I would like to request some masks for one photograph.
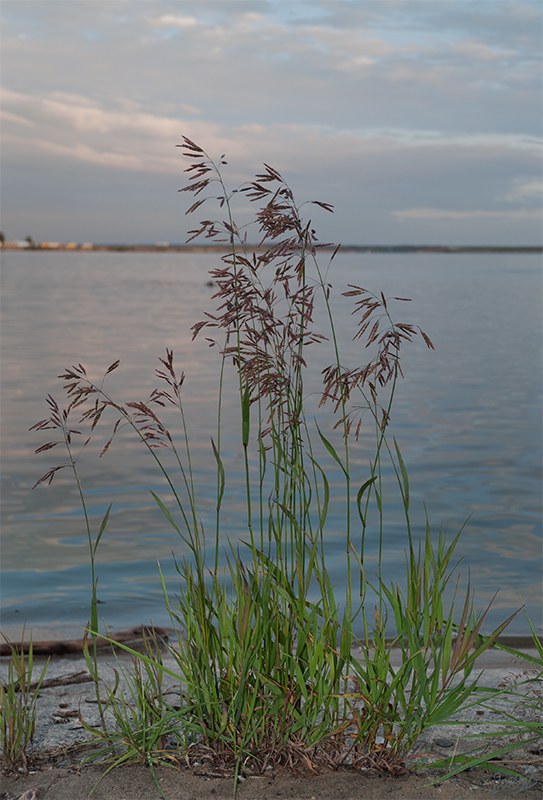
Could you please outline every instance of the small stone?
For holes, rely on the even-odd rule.
[[[449,739],[442,738],[434,739],[434,743],[438,746],[442,748],[449,748],[453,746],[454,746],[454,741]]]

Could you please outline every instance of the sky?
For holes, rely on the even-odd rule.
[[[208,205],[204,214],[186,217],[191,196],[177,191],[186,184],[187,161],[176,146],[187,135],[215,159],[225,154],[224,178],[231,189],[250,179],[266,162],[282,173],[300,203],[312,199],[334,204],[334,216],[313,206],[304,206],[322,240],[346,244],[540,245],[542,222],[541,122],[542,118],[542,4],[536,0],[142,0],[2,0],[2,229],[7,239],[124,243],[184,242],[197,221],[220,213]],[[249,223],[251,208],[240,194],[235,218],[239,225]]]

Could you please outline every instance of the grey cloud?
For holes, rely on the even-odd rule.
[[[382,2],[315,1],[294,3],[222,0],[134,2],[117,0],[43,3],[7,1],[4,5],[4,77],[8,91],[4,102],[4,216],[12,227],[29,212],[35,225],[56,228],[33,236],[62,240],[69,222],[80,231],[91,217],[99,239],[111,238],[111,213],[104,208],[108,192],[119,208],[119,186],[138,187],[162,213],[146,216],[131,196],[116,223],[129,241],[144,238],[174,240],[179,229],[179,196],[156,198],[166,176],[181,176],[182,168],[174,148],[183,134],[191,136],[216,155],[228,151],[234,183],[248,177],[265,160],[286,171],[305,196],[321,197],[341,206],[341,216],[330,222],[332,239],[376,241],[442,239],[446,241],[536,241],[540,230],[533,216],[540,203],[537,187],[540,175],[538,154],[541,111],[541,80],[539,58],[541,8],[534,3]],[[29,164],[55,197],[40,224],[37,190],[32,197],[17,185],[17,170],[26,175]],[[67,176],[95,186],[76,226],[77,204],[83,202]]]
[[[240,126],[237,130],[193,120],[180,127],[178,139],[183,133],[208,147],[215,157],[226,151],[229,164],[224,173],[231,187],[251,177],[265,159],[283,172],[300,200],[319,199],[334,203],[338,215],[323,220],[322,238],[340,241],[426,241],[436,227],[445,232],[447,219],[453,223],[454,236],[446,235],[444,241],[459,243],[494,241],[498,234],[502,244],[509,238],[520,242],[530,229],[530,242],[538,231],[538,195],[512,197],[520,175],[529,176],[538,163],[538,154],[528,143],[523,147],[507,146],[506,140],[495,144],[446,141],[427,136],[423,145],[404,136],[332,134],[299,126]],[[26,175],[31,168],[38,179],[48,173],[49,206],[59,207],[55,239],[74,238],[74,208],[86,209],[85,223],[102,215],[102,240],[117,240],[113,228],[121,226],[128,241],[183,240],[193,221],[182,219],[189,200],[175,191],[185,184],[184,167],[173,137],[158,137],[146,127],[141,140],[134,137],[123,144],[122,130],[115,129],[115,113],[109,130],[104,133],[94,127],[76,136],[73,128],[66,130],[64,143],[41,141],[31,149],[16,139],[5,146],[14,148],[13,159]],[[17,177],[17,169],[3,174],[13,211],[5,209],[5,224],[13,224],[25,205],[37,224],[42,197]],[[463,235],[459,221],[473,222],[477,218],[477,229]],[[53,238],[45,229],[45,217],[33,234],[37,238]],[[146,211],[146,197],[150,209],[160,207],[160,222]],[[132,187],[123,201],[124,187],[138,186],[136,209]],[[242,209],[239,225],[247,221],[246,211]],[[83,189],[87,185],[93,187],[88,197]],[[113,217],[108,208],[117,209]],[[419,209],[431,209],[422,215]]]
[[[513,49],[492,48],[475,39],[452,43],[403,44],[352,25],[341,29],[314,24],[291,27],[266,19],[263,25],[246,23],[244,15],[231,14],[220,24],[188,27],[179,31],[180,38],[156,39],[155,20],[169,16],[192,18],[187,12],[193,4],[139,3],[128,22],[115,22],[109,3],[105,7],[109,37],[80,42],[84,14],[78,23],[71,13],[69,27],[56,42],[45,39],[6,43],[6,61],[14,89],[48,90],[54,82],[65,91],[73,91],[83,83],[104,101],[114,85],[118,94],[164,102],[173,100],[207,109],[207,114],[218,113],[225,122],[275,122],[320,122],[325,115],[341,126],[357,124],[390,125],[400,118],[420,128],[440,123],[456,130],[514,130],[527,123],[532,131],[539,130],[538,102],[530,102],[540,87],[539,70],[502,55],[517,52]],[[30,61],[44,64],[38,73],[28,68]],[[259,7],[263,4],[246,3],[245,8]],[[64,67],[68,62],[74,65],[68,73]]]

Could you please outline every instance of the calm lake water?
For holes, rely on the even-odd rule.
[[[354,332],[350,301],[339,296],[349,283],[413,300],[393,311],[396,320],[419,324],[432,339],[437,350],[431,353],[420,341],[406,346],[403,363],[406,379],[400,383],[390,431],[397,437],[410,475],[413,517],[417,536],[425,529],[425,506],[435,536],[442,523],[451,538],[469,518],[458,548],[462,575],[470,573],[479,609],[498,591],[488,622],[495,625],[520,606],[519,593],[535,625],[541,625],[542,567],[541,494],[541,360],[542,276],[540,255],[508,254],[345,254],[336,257],[329,274],[345,361],[354,366],[364,362],[363,347],[350,341]],[[68,470],[61,471],[50,486],[31,487],[47,469],[65,460],[60,448],[36,456],[33,451],[51,437],[27,429],[48,414],[45,398],[49,392],[63,404],[62,382],[55,378],[67,367],[81,362],[95,379],[118,357],[122,365],[108,383],[118,401],[145,400],[156,383],[154,371],[166,347],[173,348],[178,366],[185,371],[185,410],[191,433],[200,518],[211,535],[213,528],[214,461],[209,444],[215,429],[219,362],[217,348],[210,348],[202,336],[191,343],[190,326],[214,308],[207,270],[219,265],[218,255],[198,254],[2,252],[2,575],[3,630],[14,636],[24,621],[38,634],[75,635],[88,619],[90,590],[87,542],[77,491]],[[97,553],[101,615],[112,629],[149,622],[168,624],[156,563],[159,558],[169,591],[175,595],[177,579],[172,554],[183,555],[184,547],[152,500],[149,487],[167,499],[165,482],[142,447],[123,433],[107,455],[99,461],[100,444],[91,444],[79,464],[95,533],[108,504],[114,503],[110,520]],[[238,413],[234,381],[228,383],[224,458],[229,477],[223,534],[234,542],[245,534]],[[385,575],[401,581],[406,539],[398,495],[391,489],[386,500]],[[330,574],[340,594],[345,578],[341,503],[332,508],[327,539]],[[366,480],[371,449],[369,433],[352,452],[356,485]],[[320,370],[329,360],[329,344],[312,359],[307,388],[317,390]],[[334,442],[333,420],[321,412],[320,426]],[[367,567],[376,566],[376,539],[369,538]],[[520,613],[509,632],[527,632],[525,616]],[[340,479],[327,462],[333,489],[339,494]]]

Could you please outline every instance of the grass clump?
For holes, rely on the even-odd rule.
[[[407,770],[405,758],[423,731],[451,715],[478,691],[472,674],[475,658],[493,644],[510,619],[486,637],[480,633],[488,611],[476,618],[469,586],[459,621],[443,601],[458,536],[448,547],[441,533],[435,547],[428,526],[422,543],[415,542],[411,528],[409,481],[398,443],[389,440],[388,429],[397,382],[402,377],[401,348],[419,334],[430,349],[434,345],[418,327],[392,319],[393,302],[407,300],[373,294],[360,286],[345,286],[344,296],[354,299],[355,338],[364,344],[368,361],[350,368],[343,363],[330,302],[331,287],[318,261],[322,247],[281,175],[269,165],[251,182],[229,193],[222,178],[223,159],[215,164],[199,146],[185,137],[181,154],[190,160],[188,190],[196,197],[187,214],[216,199],[226,220],[204,220],[189,234],[225,244],[223,263],[211,272],[218,307],[192,328],[194,336],[205,333],[220,352],[218,411],[210,452],[216,471],[214,545],[204,545],[182,395],[185,373],[179,373],[169,350],[156,373],[161,382],[147,400],[120,404],[78,364],[62,373],[69,405],[63,410],[49,397],[51,416],[33,427],[38,430],[55,429],[62,435],[39,450],[65,444],[70,463],[52,468],[37,482],[50,481],[64,465],[73,468],[85,509],[85,500],[71,448],[80,425],[89,424],[91,436],[106,412],[117,415],[112,434],[101,452],[104,456],[120,426],[129,426],[147,449],[167,481],[174,504],[153,492],[157,504],[190,553],[177,563],[180,585],[176,600],[163,593],[177,638],[168,647],[177,665],[180,701],[175,707],[161,691],[162,664],[156,652],[138,655],[130,682],[131,699],[112,689],[105,702],[118,720],[115,734],[106,725],[96,734],[113,752],[113,765],[137,758],[153,767],[162,757],[174,763],[163,742],[170,737],[184,758],[198,753],[238,775],[246,769],[264,770],[269,765],[365,764],[400,775]],[[223,456],[224,372],[233,364],[237,380],[245,504],[238,521],[239,542],[224,542],[221,522],[229,487]],[[391,461],[405,510],[406,587],[386,584],[383,574],[386,541],[383,459]],[[342,480],[346,583],[341,598],[331,582],[326,563],[326,539],[333,469]],[[328,340],[334,359],[322,372],[319,408],[329,407],[342,439],[336,446],[319,410],[318,420],[307,411],[308,352]],[[239,193],[257,205],[255,219],[261,241],[253,250],[234,220],[233,203]],[[375,444],[364,475],[356,474],[351,466],[364,421],[369,420]],[[94,556],[107,524],[109,509],[94,539],[87,521],[93,585],[90,630],[91,640],[98,635]],[[164,407],[177,408],[183,433],[179,445],[159,416]],[[374,581],[368,580],[366,552],[369,540],[379,556]],[[391,665],[392,645],[401,647],[404,662],[398,670]],[[324,331],[316,327],[317,310],[325,320]],[[80,415],[77,431],[69,420],[74,412]],[[353,645],[362,646],[362,659],[354,658]],[[392,624],[396,628],[392,641],[385,635]],[[326,211],[333,211],[327,203],[314,203]],[[118,360],[105,373],[117,370]]]
[[[160,791],[160,785],[156,777],[155,766],[164,765],[179,768],[179,761],[167,747],[167,740],[175,731],[174,722],[166,711],[164,676],[160,647],[154,634],[147,634],[143,631],[143,654],[133,653],[131,668],[123,667],[119,662],[114,671],[115,679],[112,686],[102,684],[99,690],[101,700],[100,715],[101,727],[92,727],[80,714],[80,719],[86,731],[92,735],[92,742],[98,746],[85,758],[85,762],[99,762],[107,768],[92,790],[91,794],[110,771],[125,764],[142,763],[149,767]],[[96,668],[96,662],[86,647],[85,655],[91,674]],[[121,675],[127,689],[119,687]]]
[[[33,665],[33,654],[32,639],[29,644],[28,655],[26,660],[23,647],[24,627],[20,645],[9,643],[11,651],[6,679],[0,679],[0,710],[1,714],[0,735],[0,748],[4,756],[7,768],[13,770],[20,762],[23,773],[28,774],[27,749],[33,745],[35,727],[36,705],[40,687],[47,671],[48,662],[46,662],[37,681],[32,681]]]

